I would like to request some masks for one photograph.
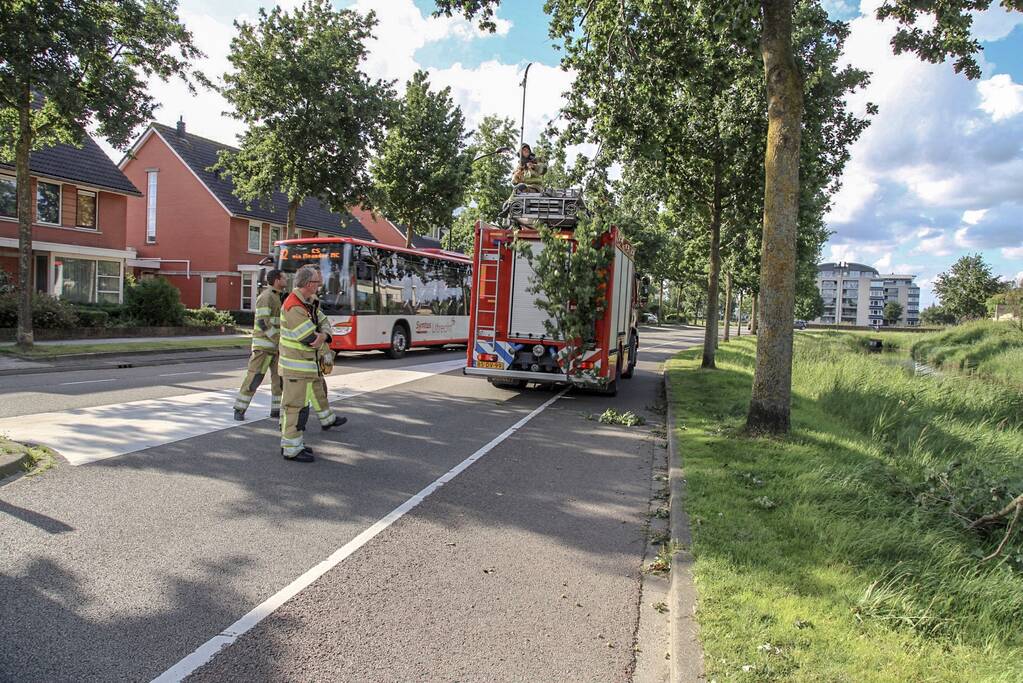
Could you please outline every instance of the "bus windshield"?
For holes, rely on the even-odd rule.
[[[277,257],[278,268],[286,274],[286,291],[291,291],[295,272],[303,265],[314,265],[318,267],[323,277],[323,286],[318,293],[321,309],[327,315],[350,315],[352,311],[348,274],[351,249],[351,244],[325,242],[321,243],[292,243],[279,245]]]

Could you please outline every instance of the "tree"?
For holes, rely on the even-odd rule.
[[[19,296],[17,342],[21,346],[33,345],[30,278],[33,211],[29,164],[31,151],[59,143],[81,145],[87,125],[97,123],[97,130],[116,147],[124,149],[138,126],[150,120],[157,105],[147,90],[147,79],[154,75],[164,80],[179,76],[191,85],[189,63],[202,56],[177,14],[177,0],[81,0],[74,2],[26,0],[4,3],[0,15],[0,158],[15,161],[19,234]]]
[[[456,217],[446,248],[463,251],[471,247],[473,238],[472,228],[477,220],[495,221],[504,201],[511,195],[511,164],[507,156],[492,153],[503,147],[514,149],[517,139],[515,124],[511,119],[490,115],[483,118],[473,134],[466,152],[469,157],[474,159],[486,154],[491,154],[471,164],[462,201],[465,209]]]
[[[760,328],[747,428],[751,433],[783,433],[789,430],[791,402],[792,326],[796,285],[800,207],[803,197],[800,172],[806,71],[800,72],[793,32],[795,9],[820,7],[811,0],[717,0],[710,2],[645,3],[641,6],[625,0],[549,0],[545,8],[552,15],[551,34],[566,36],[566,50],[571,49],[572,40],[606,51],[605,76],[612,82],[617,72],[637,63],[643,45],[630,40],[629,27],[655,25],[654,40],[677,40],[676,33],[688,27],[688,18],[697,14],[708,17],[737,49],[757,49],[763,62],[767,105],[767,140],[764,152],[763,209],[759,292]],[[989,8],[992,0],[885,0],[878,11],[879,18],[894,18],[900,25],[891,47],[897,52],[911,51],[932,63],[954,57],[956,70],[974,79],[981,74],[975,58],[980,45],[968,36],[973,11]],[[494,30],[493,11],[501,0],[436,0],[439,14],[459,11],[469,17],[479,16],[481,25]],[[613,93],[593,101],[594,107],[615,107],[633,92]],[[1023,0],[1001,0],[1003,8],[1023,10]],[[672,14],[657,21],[644,13],[666,10]],[[625,49],[625,60],[614,52],[616,46]],[[649,79],[650,87],[660,87],[656,79]],[[616,120],[628,123],[627,115]]]
[[[944,310],[958,322],[969,319],[986,317],[987,311],[986,302],[992,296],[1004,290],[1007,285],[992,274],[990,266],[986,264],[980,254],[961,256],[949,270],[938,275],[933,285],[933,290],[937,296]]]
[[[956,324],[956,318],[945,310],[945,308],[939,305],[932,305],[925,308],[921,313],[921,323],[925,325],[935,326],[948,325]]]
[[[824,312],[824,304],[823,299],[818,289],[815,286],[810,293],[797,297],[795,305],[795,315],[799,320],[811,321],[822,316]]]
[[[364,202],[371,182],[365,169],[370,147],[377,145],[393,94],[389,82],[373,81],[360,70],[367,53],[365,45],[376,22],[372,11],[365,16],[350,10],[334,10],[327,0],[308,0],[290,13],[277,6],[268,12],[261,8],[255,23],[235,22],[239,33],[232,39],[229,60],[235,70],[224,75],[223,95],[233,107],[232,116],[248,125],[237,152],[222,152],[215,167],[231,177],[238,197],[249,202],[263,202],[279,190],[288,200],[287,234],[295,237],[297,208],[310,196],[318,197],[337,212],[356,202]]]
[[[409,81],[378,155],[372,162],[373,188],[371,194],[372,203],[389,218],[406,226],[406,247],[411,247],[413,234],[434,228],[441,229],[451,227],[453,212],[462,201],[471,159],[466,152],[464,122],[461,109],[453,104],[450,88],[431,93],[427,72],[419,70]]]
[[[903,313],[903,309],[902,305],[895,301],[888,301],[883,308],[883,319],[887,326],[892,326],[897,325]]]

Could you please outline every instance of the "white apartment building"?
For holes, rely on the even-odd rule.
[[[920,288],[914,284],[915,275],[897,274],[880,274],[875,268],[862,264],[846,262],[824,263],[818,266],[817,284],[824,302],[824,315],[812,322],[824,324],[844,324],[861,326],[884,325],[883,310],[886,302],[895,301],[902,305],[903,313],[897,325],[904,326],[914,326],[919,324],[920,300]]]

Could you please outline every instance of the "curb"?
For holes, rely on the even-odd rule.
[[[666,428],[668,445],[670,502],[669,507],[669,522],[672,541],[682,543],[683,549],[672,555],[669,594],[670,650],[670,682],[675,683],[704,680],[703,650],[699,640],[698,625],[695,617],[697,595],[692,568],[694,560],[691,550],[692,541],[688,516],[684,508],[686,485],[684,472],[675,441],[676,422],[671,397],[671,387],[667,367],[663,373],[666,408]]]
[[[16,459],[4,461],[0,460],[0,480],[9,476],[23,472],[27,469],[26,465],[30,464],[31,460],[31,455],[27,452],[22,454]]]
[[[215,349],[207,348],[112,352],[104,352],[84,354],[70,354],[47,360],[40,360],[17,359],[29,362],[50,362],[47,367],[34,367],[0,370],[0,377],[84,370],[115,369],[122,366],[133,367],[140,367],[166,365],[195,361],[243,358],[250,356],[251,348],[247,347]],[[125,363],[66,363],[63,361],[101,361],[114,358],[122,358],[127,359]],[[177,357],[159,359],[147,361],[145,356],[172,355]],[[203,354],[192,356],[187,354]]]

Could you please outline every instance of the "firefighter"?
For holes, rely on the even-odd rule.
[[[282,382],[278,370],[278,346],[281,305],[285,280],[284,274],[275,268],[267,272],[266,281],[268,285],[257,297],[248,371],[241,386],[234,404],[234,419],[240,421],[244,420],[244,415],[256,391],[261,384],[269,369],[271,376],[271,406],[270,417],[279,417],[282,391]]]
[[[513,185],[525,184],[527,188],[523,191],[532,192],[542,192],[542,178],[546,170],[546,164],[535,156],[528,144],[523,144],[520,149],[519,160],[512,177]]]
[[[327,319],[319,308],[316,293],[322,283],[322,276],[317,266],[305,265],[296,272],[293,292],[284,301],[280,314],[281,328],[279,370],[283,380],[283,399],[281,419],[281,453],[286,459],[302,462],[311,462],[313,458],[312,450],[304,445],[303,434],[310,410],[314,410],[323,431],[340,426],[347,422],[347,418],[336,415],[329,405],[326,384],[321,371],[320,353],[329,353],[330,334]]]

